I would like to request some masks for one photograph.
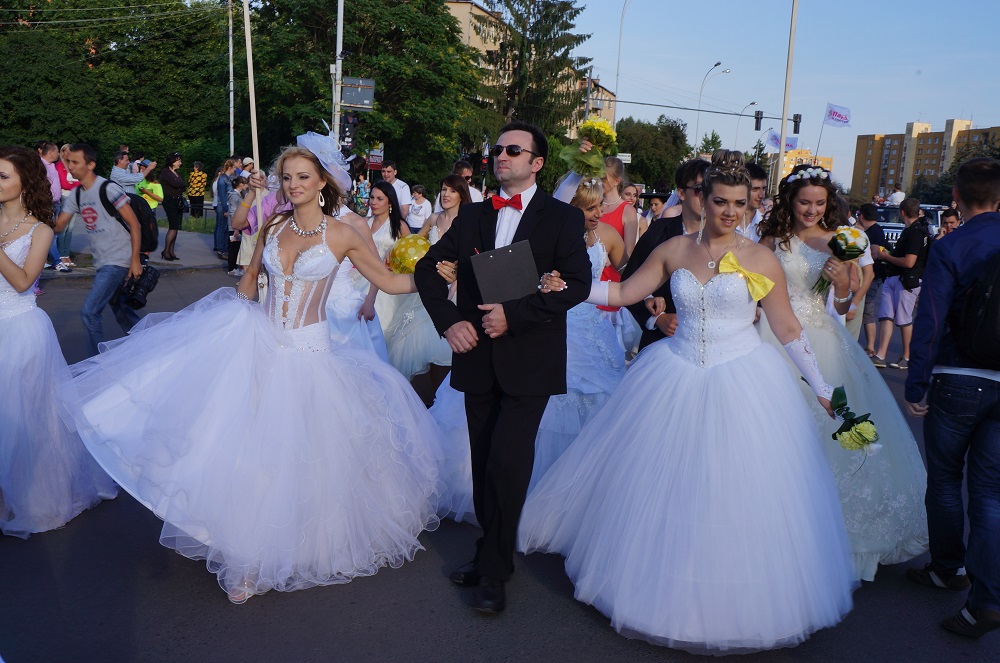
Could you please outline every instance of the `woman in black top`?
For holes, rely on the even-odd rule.
[[[179,175],[178,171],[182,163],[182,159],[179,153],[175,152],[168,155],[164,161],[165,165],[160,172],[160,180],[163,190],[163,206],[168,222],[168,231],[166,235],[164,248],[161,254],[162,258],[169,261],[178,260],[174,252],[175,242],[182,223],[181,196],[185,186],[183,178]]]

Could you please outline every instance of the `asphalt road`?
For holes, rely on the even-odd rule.
[[[402,567],[343,585],[253,597],[246,605],[232,606],[205,566],[159,546],[160,521],[125,493],[76,518],[61,530],[34,535],[28,541],[0,536],[0,654],[8,663],[82,661],[646,661],[695,661],[697,657],[618,636],[599,612],[573,599],[573,590],[556,555],[535,555],[518,559],[507,610],[502,616],[482,616],[465,605],[466,591],[449,585],[447,571],[468,560],[477,533],[471,526],[446,522],[420,538],[426,549]],[[820,632],[796,648],[740,657],[748,663],[798,661],[1000,661],[1000,635],[970,642],[944,632],[937,623],[962,607],[963,595],[917,587],[904,579],[905,566],[925,563],[926,558],[880,570],[874,583],[867,583],[855,593],[855,610],[837,627]],[[49,281],[40,303],[52,318],[69,362],[85,356],[84,331],[77,312],[89,285],[86,279]],[[149,311],[175,311],[214,289],[235,282],[220,269],[165,275],[151,298]],[[903,372],[882,371],[900,400]],[[109,312],[105,324],[110,338],[121,334]],[[917,423],[913,432],[922,439]]]

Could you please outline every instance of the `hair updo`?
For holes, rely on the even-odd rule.
[[[715,185],[736,186],[746,186],[749,198],[751,186],[750,176],[744,164],[744,154],[738,151],[723,149],[718,149],[712,154],[711,165],[703,177],[702,190],[703,195],[707,199]]]
[[[820,186],[827,190],[827,201],[826,210],[818,225],[825,230],[833,230],[839,225],[838,204],[838,193],[832,181],[830,172],[822,168],[806,164],[796,165],[789,175],[780,182],[777,195],[774,199],[774,205],[761,224],[761,237],[774,237],[781,248],[788,250],[794,226],[793,204],[800,191],[807,186]]]

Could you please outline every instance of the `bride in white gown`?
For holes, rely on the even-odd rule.
[[[301,148],[288,148],[279,161],[279,173],[293,212],[276,215],[263,230],[253,259],[236,291],[224,287],[174,315],[150,316],[126,338],[106,345],[100,355],[75,366],[76,375],[63,394],[89,450],[118,483],[165,521],[160,543],[194,559],[203,559],[235,604],[271,589],[286,591],[349,581],[387,566],[398,567],[421,549],[417,534],[437,525],[436,509],[440,493],[438,431],[421,402],[398,373],[371,353],[348,344],[331,344],[325,313],[327,295],[345,257],[381,290],[399,293],[413,290],[412,277],[389,273],[356,230],[327,216],[339,205],[340,192],[313,153]],[[252,361],[220,364],[214,359],[236,345],[249,348]],[[251,301],[261,267],[269,274],[264,306]],[[217,417],[218,412],[243,413],[241,417]]]
[[[643,350],[616,391],[528,496],[520,523],[519,548],[562,553],[577,599],[596,606],[622,635],[699,653],[732,653],[796,645],[816,630],[837,624],[852,607],[853,571],[838,498],[809,408],[775,349],[761,342],[753,327],[757,299],[763,303],[775,332],[816,390],[820,405],[829,409],[829,393],[789,304],[782,272],[772,252],[734,234],[749,197],[749,183],[740,153],[719,151],[704,179],[706,218],[702,243],[691,236],[675,238],[657,248],[636,274],[621,284],[593,283],[590,302],[625,305],[638,301],[669,278],[680,321],[677,333]]]
[[[0,530],[4,535],[26,538],[31,534],[59,528],[84,510],[118,495],[114,483],[92,459],[78,436],[66,427],[60,418],[55,397],[57,386],[69,378],[69,372],[49,316],[37,306],[33,285],[41,271],[54,235],[49,225],[38,220],[51,218],[51,194],[44,168],[37,153],[22,147],[0,147],[0,328],[0,506]]]
[[[925,506],[926,472],[913,435],[883,378],[846,328],[826,312],[826,296],[813,292],[813,286],[824,271],[845,264],[833,258],[827,245],[834,232],[834,224],[824,219],[836,219],[836,193],[827,170],[799,166],[781,183],[775,205],[762,225],[763,243],[773,249],[785,273],[793,310],[805,329],[824,376],[834,385],[844,385],[852,412],[871,413],[879,432],[882,449],[874,456],[866,457],[864,452],[847,452],[831,437],[840,424],[827,418],[819,407],[811,407],[820,430],[823,447],[837,483],[858,579],[873,581],[879,564],[893,564],[906,561],[929,550]],[[775,346],[779,341],[761,324],[763,338]],[[849,300],[840,304],[842,315],[851,304]]]

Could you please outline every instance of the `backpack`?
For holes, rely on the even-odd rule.
[[[158,227],[154,213],[145,200],[137,194],[125,191],[128,197],[130,206],[140,226],[141,231],[140,248],[140,253],[150,253],[158,247]],[[99,193],[100,199],[107,213],[112,216],[121,224],[125,231],[130,233],[129,225],[114,206],[107,196],[107,188],[111,181],[106,180],[100,184]],[[75,192],[77,209],[80,209],[81,188],[77,187]]]
[[[1000,251],[987,261],[979,275],[966,294],[962,309],[955,322],[950,329],[960,353],[975,363],[979,367],[991,370],[1000,370]]]

